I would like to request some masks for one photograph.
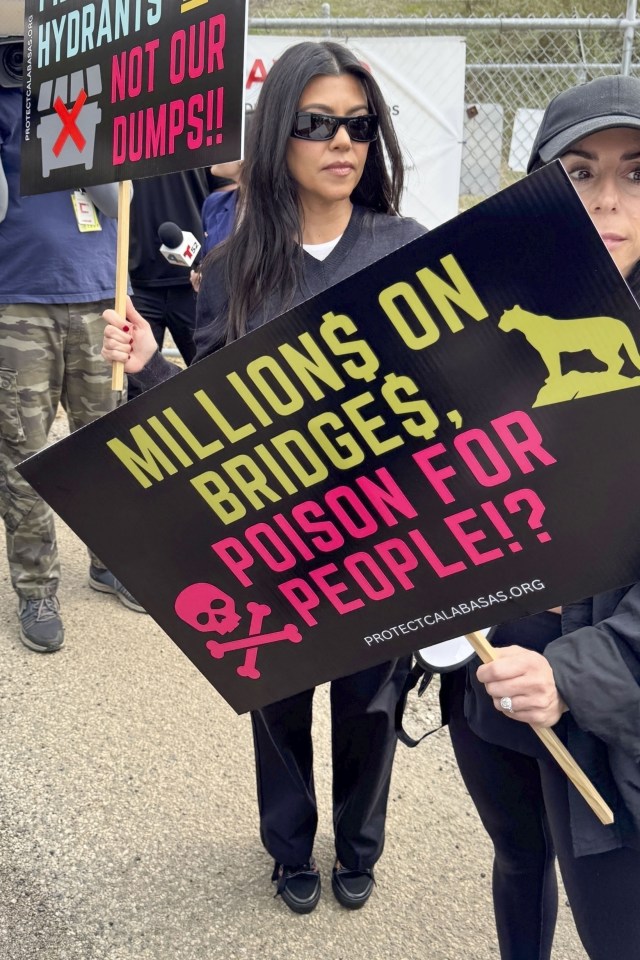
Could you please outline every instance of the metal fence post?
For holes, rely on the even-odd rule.
[[[621,73],[626,76],[630,74],[632,61],[635,35],[635,23],[637,12],[637,0],[627,0],[626,15],[626,20],[630,21],[624,31],[622,53]]]
[[[322,17],[327,20],[330,20],[331,16],[331,7],[329,2],[324,2],[321,7]],[[327,25],[325,29],[325,37],[331,37],[332,33],[331,26]]]

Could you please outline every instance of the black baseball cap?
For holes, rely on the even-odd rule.
[[[573,144],[590,134],[616,127],[630,127],[640,129],[640,79],[628,76],[608,76],[599,78],[561,92],[547,106],[533,146],[527,169],[528,174],[534,169],[559,157]]]

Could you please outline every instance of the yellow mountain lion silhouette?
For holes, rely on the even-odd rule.
[[[499,329],[506,333],[513,331],[521,332],[531,347],[537,351],[548,372],[548,376],[533,405],[540,406],[640,385],[640,377],[628,377],[620,374],[625,362],[623,350],[640,373],[640,353],[629,329],[623,321],[609,316],[584,317],[573,319],[559,319],[529,312],[516,305],[503,313],[498,324]],[[605,371],[594,373],[569,372],[562,375],[561,358],[562,353],[578,353],[586,350],[607,367]]]

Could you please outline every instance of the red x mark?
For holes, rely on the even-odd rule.
[[[76,119],[87,98],[86,92],[81,88],[75,103],[69,112],[59,96],[54,103],[54,109],[58,114],[63,124],[63,128],[58,137],[53,147],[53,153],[57,158],[61,152],[67,137],[70,136],[80,152],[86,144],[86,139],[77,126]]]

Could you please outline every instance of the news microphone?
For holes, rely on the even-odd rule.
[[[161,224],[158,229],[158,235],[161,242],[160,252],[168,262],[180,266],[191,267],[201,249],[201,245],[194,235],[188,232],[183,232],[176,223],[168,221]]]

